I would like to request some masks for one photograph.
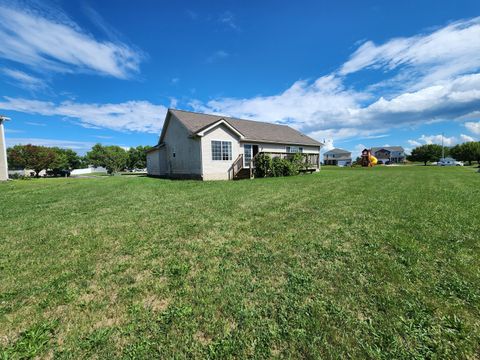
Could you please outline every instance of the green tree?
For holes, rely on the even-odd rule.
[[[427,162],[439,161],[442,156],[442,146],[437,144],[427,144],[415,148],[407,158],[410,161],[419,162],[423,162],[426,167]],[[445,155],[449,154],[448,153],[448,148],[445,148]]]
[[[59,161],[57,153],[53,149],[46,147],[27,144],[29,145],[17,145],[7,150],[8,162],[13,168],[31,169],[35,171],[36,177],[39,177],[39,173],[43,170],[49,169]]]
[[[467,142],[457,145],[452,148],[450,152],[453,157],[457,160],[464,161],[468,161],[470,166],[472,163],[472,161],[479,161],[480,157],[480,142],[476,142],[472,141],[473,142]]]
[[[110,146],[104,146],[100,144],[97,144],[92,147],[91,151],[88,152],[86,156],[89,161],[89,163],[97,167],[100,166],[105,167],[110,174],[119,172],[125,169],[127,165],[128,158],[128,154],[124,149],[119,146],[112,145]]]
[[[127,168],[132,169],[138,168],[141,169],[146,168],[146,163],[147,153],[151,148],[151,146],[136,146],[138,147],[133,147],[128,150],[128,157]]]
[[[67,169],[71,170],[80,168],[81,163],[81,159],[76,152],[71,149],[66,149],[55,147],[51,148],[57,153],[58,158],[55,164],[54,169]]]

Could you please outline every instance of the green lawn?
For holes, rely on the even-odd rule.
[[[170,181],[141,177],[102,177],[86,179],[57,179],[19,180],[0,184],[0,359],[34,357],[72,358],[251,358],[289,357],[294,358],[478,358],[480,354],[480,176],[473,168],[444,168],[415,166],[365,169],[326,169],[314,175],[229,182]]]

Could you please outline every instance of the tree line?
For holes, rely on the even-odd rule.
[[[480,141],[472,141],[456,145],[452,147],[443,147],[443,150],[445,157],[449,156],[454,158],[456,160],[467,162],[472,165],[473,160],[480,164]],[[406,157],[408,161],[423,162],[426,166],[428,162],[432,162],[439,161],[442,156],[442,146],[437,144],[427,144],[414,148],[409,156]]]
[[[101,144],[94,145],[90,151],[83,156],[78,155],[74,150],[55,147],[48,147],[29,144],[27,145],[16,145],[7,149],[7,155],[9,168],[14,169],[30,169],[34,171],[37,178],[42,170],[72,170],[81,168],[85,168],[91,165],[98,167],[105,167],[109,173],[114,173],[129,169],[129,170],[146,168],[146,155],[151,146],[142,146],[132,147],[127,150],[119,146],[113,145],[105,146]]]

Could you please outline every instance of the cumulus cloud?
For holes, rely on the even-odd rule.
[[[81,125],[86,127],[101,128],[106,128],[119,131],[128,131],[152,133],[158,133],[162,127],[167,108],[162,105],[156,105],[146,101],[131,101],[115,104],[75,103],[70,101],[66,101],[58,104],[51,102],[22,99],[17,99],[5,97],[5,101],[0,102],[0,109],[49,116],[59,116],[77,121]]]
[[[480,121],[478,122],[467,122],[464,124],[467,129],[474,134],[479,135],[480,135]]]
[[[225,98],[213,100],[206,103],[196,102],[191,103],[195,110],[252,119],[288,124],[317,138],[332,137],[338,139],[356,137],[370,137],[382,134],[387,129],[423,122],[458,118],[480,107],[480,74],[463,75],[448,83],[429,87],[416,91],[403,93],[388,99],[381,97],[368,105],[362,105],[373,95],[346,88],[341,78],[331,75],[319,78],[314,82],[298,81],[281,94],[272,96],[261,96],[244,99]]]
[[[414,140],[411,139],[407,141],[410,145],[415,147],[427,144],[442,144],[442,137],[444,146],[453,146],[460,143],[472,141],[476,140],[472,137],[464,134],[460,134],[457,138],[457,136],[443,136],[440,134],[435,135],[423,135],[419,138]]]
[[[127,78],[133,73],[138,72],[143,55],[137,50],[126,44],[119,41],[100,41],[79,27],[60,12],[50,13],[43,13],[37,9],[14,7],[0,4],[0,37],[2,41],[0,48],[0,57],[29,66],[37,70],[45,70],[65,73],[78,72],[92,72],[119,78]]]

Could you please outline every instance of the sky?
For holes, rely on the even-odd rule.
[[[14,1],[0,0],[0,112],[13,120],[5,124],[7,145],[32,143],[39,145],[67,147],[83,154],[95,143],[125,146],[156,145],[168,107],[289,125],[326,144],[325,149],[337,147],[357,153],[365,147],[399,145],[408,151],[421,144],[440,143],[443,135],[446,146],[466,141],[480,140],[480,1],[286,1],[282,0],[204,1],[105,0],[101,1],[47,0]]]

